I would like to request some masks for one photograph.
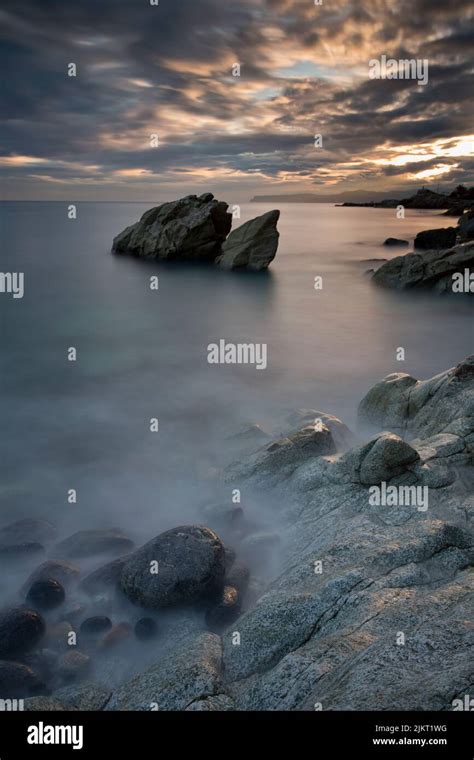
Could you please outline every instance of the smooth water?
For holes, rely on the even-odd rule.
[[[267,274],[225,273],[211,267],[157,264],[110,255],[112,238],[153,204],[79,203],[77,220],[67,219],[67,203],[3,203],[1,271],[25,272],[25,292],[23,300],[0,293],[1,335],[2,522],[15,517],[37,516],[58,518],[67,529],[116,525],[134,529],[142,538],[195,517],[197,504],[214,496],[208,476],[218,462],[224,438],[251,421],[278,431],[286,414],[304,406],[335,414],[352,426],[358,402],[372,384],[390,372],[401,371],[428,378],[457,363],[472,350],[472,306],[467,298],[387,291],[375,288],[365,272],[373,265],[362,260],[399,255],[409,249],[386,249],[380,244],[389,236],[411,239],[422,229],[453,224],[453,220],[430,212],[408,211],[406,220],[398,220],[392,209],[342,208],[317,204],[282,204],[279,253]],[[233,343],[267,343],[269,368],[207,364],[207,345],[222,338]],[[264,205],[242,205],[242,222],[269,209]],[[78,504],[67,503],[67,490],[78,489]],[[150,290],[149,277],[159,274],[159,291]],[[159,433],[149,432],[149,420],[159,418]],[[77,362],[67,361],[68,347],[77,348]],[[396,361],[396,348],[405,348],[406,361]],[[323,276],[323,290],[314,290],[314,277]]]

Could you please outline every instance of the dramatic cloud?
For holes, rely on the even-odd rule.
[[[430,183],[473,183],[472,70],[473,11],[471,2],[427,0],[324,0],[321,6],[310,0],[160,0],[157,6],[146,0],[22,0],[4,0],[0,13],[2,66],[6,109],[0,144],[0,160],[6,197],[111,198],[149,199],[207,189],[243,199],[253,193],[317,191],[338,192],[362,188],[390,191]],[[381,58],[428,61],[428,82],[423,85],[412,79],[369,78],[370,60]],[[75,64],[77,76],[68,76],[68,64]],[[315,135],[322,135],[322,145],[315,147]]]

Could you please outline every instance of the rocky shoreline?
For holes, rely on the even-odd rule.
[[[474,209],[470,209],[459,218],[457,227],[441,228],[420,232],[415,238],[413,251],[386,261],[372,274],[372,280],[375,284],[396,289],[408,289],[417,288],[430,289],[440,293],[474,293]],[[407,243],[393,238],[385,240],[385,245],[394,245]]]
[[[25,520],[0,528],[0,556],[4,573],[17,573],[17,590],[0,614],[0,699],[23,698],[26,710],[452,710],[453,700],[473,691],[473,556],[474,355],[428,381],[394,373],[375,385],[360,403],[357,436],[336,418],[311,409],[293,413],[280,437],[240,436],[236,460],[216,474],[216,491],[228,497],[202,507],[203,524],[173,528],[136,548],[132,539],[117,529],[82,531],[58,541],[56,528],[42,520]],[[236,488],[255,495],[276,493],[273,533],[256,529],[232,498]],[[272,573],[262,574],[251,558],[257,556]]]

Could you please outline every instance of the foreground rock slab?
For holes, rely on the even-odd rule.
[[[425,288],[434,290],[441,293],[453,292],[453,275],[463,274],[465,270],[474,268],[474,243],[470,242],[457,245],[447,250],[432,250],[410,253],[404,256],[399,256],[386,262],[374,273],[372,280],[375,284],[396,289]]]

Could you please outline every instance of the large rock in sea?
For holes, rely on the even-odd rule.
[[[372,281],[381,286],[398,289],[421,288],[431,289],[440,293],[453,292],[453,275],[459,274],[463,275],[465,269],[474,269],[474,242],[457,245],[447,250],[431,250],[423,252],[408,253],[404,256],[399,256],[384,263],[372,276]]]
[[[231,229],[232,215],[227,212],[228,203],[217,201],[210,192],[200,196],[190,195],[176,201],[168,202],[147,211],[136,224],[128,227],[113,240],[113,252],[119,254],[129,254],[146,258],[172,260],[212,261],[220,252],[221,245]]]
[[[451,227],[423,231],[417,234],[414,241],[414,245],[415,249],[428,250],[447,249],[453,247],[456,242],[456,228]]]
[[[147,609],[159,609],[179,604],[188,604],[211,600],[220,592],[223,586],[225,573],[225,549],[217,534],[208,528],[200,526],[186,526],[175,528],[159,535],[132,554],[123,567],[120,580],[120,586],[123,593],[133,603]]]
[[[222,246],[222,256],[215,262],[224,269],[233,269],[244,268],[255,271],[266,269],[274,258],[278,247],[279,233],[277,229],[277,224],[280,214],[279,210],[272,210],[243,224],[231,233]]]

